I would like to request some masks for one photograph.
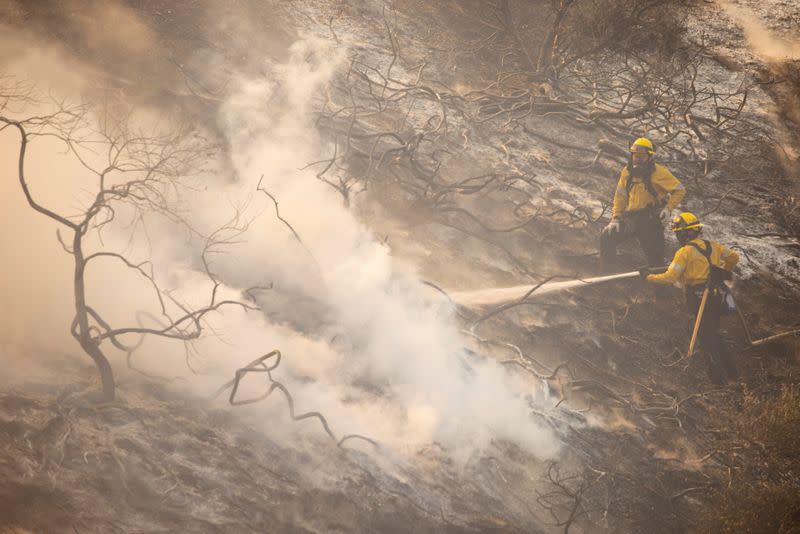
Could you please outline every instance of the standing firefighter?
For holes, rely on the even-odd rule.
[[[613,200],[612,217],[610,222],[603,230],[600,237],[600,269],[606,272],[613,270],[617,245],[636,236],[649,264],[653,268],[664,264],[664,247],[663,226],[673,210],[681,201],[686,193],[683,185],[663,166],[654,162],[655,151],[652,142],[646,138],[638,138],[630,148],[630,158],[628,164],[622,169]]]
[[[726,373],[731,380],[739,377],[734,361],[728,353],[719,331],[720,320],[724,307],[725,288],[723,282],[731,278],[731,272],[740,259],[737,253],[716,242],[700,239],[702,225],[695,215],[685,212],[674,218],[672,222],[672,230],[681,245],[665,273],[647,275],[646,280],[658,284],[671,284],[676,283],[685,289],[687,308],[691,317],[690,324],[694,326],[701,304],[703,293],[708,290],[699,325],[698,336],[701,348],[706,355],[708,362],[708,373],[711,381],[717,384],[724,384]]]

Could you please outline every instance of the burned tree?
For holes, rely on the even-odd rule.
[[[212,271],[209,257],[247,227],[238,213],[224,226],[207,235],[193,228],[176,207],[180,189],[187,186],[186,179],[197,171],[209,150],[208,144],[188,127],[164,130],[138,125],[133,110],[118,100],[107,98],[101,106],[80,105],[71,106],[59,101],[41,101],[36,98],[31,87],[6,78],[0,105],[0,130],[10,128],[19,132],[17,173],[20,186],[30,207],[58,224],[57,237],[65,252],[71,256],[74,264],[73,292],[75,313],[69,332],[93,361],[99,372],[104,399],[112,400],[115,396],[114,372],[102,344],[107,341],[114,347],[130,355],[148,335],[184,341],[196,340],[202,333],[204,316],[229,305],[252,308],[242,302],[220,299],[218,294],[220,283]],[[148,213],[157,213],[180,225],[194,238],[203,241],[202,266],[208,276],[210,288],[207,303],[192,309],[182,304],[158,284],[150,261],[136,263],[123,253],[108,250],[103,245],[101,232],[113,222],[125,210],[134,222],[141,222]],[[149,284],[159,307],[158,328],[144,326],[141,322],[135,326],[112,326],[87,298],[87,282],[91,265],[101,259],[113,260],[132,270]],[[69,215],[41,203],[31,192],[27,164],[34,141],[43,138],[54,138],[63,144],[68,154],[79,162],[86,176],[92,199],[75,214]],[[89,236],[99,236],[101,245],[98,251],[88,241]],[[39,114],[24,114],[25,107],[49,110]],[[136,343],[127,342],[134,336],[140,337]]]

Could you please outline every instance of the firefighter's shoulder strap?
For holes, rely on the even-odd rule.
[[[658,202],[659,196],[656,191],[652,183],[652,175],[656,168],[653,165],[642,177],[642,181],[646,189],[650,194],[656,202]],[[626,182],[625,186],[626,192],[629,195],[634,183],[632,179],[633,177],[630,167],[628,165],[628,174],[626,178]]]
[[[705,257],[709,264],[710,272],[709,270],[708,284],[710,288],[717,288],[721,286],[723,281],[732,279],[732,273],[724,269],[713,264],[711,260],[712,248],[711,242],[708,240],[702,240],[706,248],[701,248],[698,243],[690,242],[687,244],[697,250]]]
[[[711,258],[712,248],[711,244],[709,240],[702,240],[706,248],[701,248],[699,244],[693,241],[688,243],[689,246],[691,246],[700,252],[707,260],[711,265]]]

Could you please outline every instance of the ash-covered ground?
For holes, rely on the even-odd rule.
[[[797,328],[800,267],[798,172],[800,109],[800,7],[790,2],[560,2],[302,2],[145,1],[32,3],[8,0],[1,5],[3,117],[48,116],[44,111],[79,101],[97,132],[116,132],[109,118],[132,125],[117,137],[47,129],[71,140],[79,151],[51,136],[33,136],[24,158],[33,197],[72,220],[98,199],[95,167],[124,184],[127,170],[114,159],[150,131],[177,128],[193,149],[177,153],[192,179],[107,208],[85,237],[86,254],[106,251],[126,256],[130,265],[101,258],[86,274],[94,340],[121,324],[160,330],[171,315],[202,307],[211,293],[246,305],[216,310],[168,332],[184,338],[195,324],[202,334],[188,341],[130,333],[100,340],[115,372],[116,399],[100,400],[97,370],[70,333],[75,327],[74,245],[55,235],[59,226],[26,203],[19,181],[20,138],[12,126],[1,131],[4,265],[0,275],[5,312],[0,332],[0,532],[624,532],[793,532],[800,527],[796,463],[798,346],[794,336],[753,348],[735,315],[723,327],[741,373],[740,380],[719,388],[708,381],[702,356],[689,357],[682,297],[677,289],[662,299],[635,278],[547,292],[509,309],[455,303],[450,294],[596,276],[596,242],[631,138],[646,134],[657,143],[659,159],[688,187],[684,207],[702,216],[708,237],[734,247],[742,255],[735,288],[743,319],[754,339]],[[270,371],[244,374],[238,396],[229,397],[236,370],[277,348],[282,360]],[[634,244],[622,248],[619,271],[629,271],[644,261]],[[155,152],[150,143],[126,163],[141,170]],[[228,401],[264,397],[246,406]]]

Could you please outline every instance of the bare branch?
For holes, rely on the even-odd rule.
[[[378,443],[367,437],[356,434],[349,434],[338,440],[330,428],[326,418],[319,412],[313,411],[300,414],[295,414],[294,401],[292,396],[284,385],[273,378],[272,373],[279,365],[282,357],[280,351],[274,350],[254,360],[246,366],[236,371],[234,379],[221,386],[210,398],[215,398],[228,389],[230,389],[229,402],[232,405],[252,404],[266,399],[276,390],[280,391],[286,399],[291,419],[295,421],[300,421],[305,419],[314,418],[319,421],[327,435],[340,447],[348,440],[357,439],[365,441],[378,448]],[[264,373],[267,377],[269,385],[268,389],[259,396],[242,400],[235,398],[242,378],[250,373]],[[270,364],[266,363],[274,357],[274,362]]]

